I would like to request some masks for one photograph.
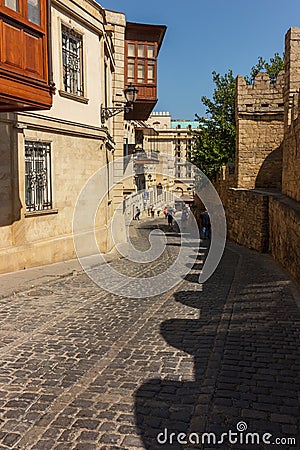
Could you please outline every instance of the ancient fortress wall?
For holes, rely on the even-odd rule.
[[[283,159],[282,182],[282,191],[288,196],[300,202],[300,112],[299,114],[300,106],[299,92],[300,88],[300,28],[291,28],[286,35],[285,48],[285,88],[284,92],[285,104],[285,133]]]
[[[279,74],[275,85],[270,84],[270,80],[267,73],[259,73],[255,78],[253,85],[247,85],[243,76],[237,76],[236,116],[237,120],[236,165],[237,187],[249,188],[262,187],[268,187],[281,188],[282,156],[282,150],[281,145],[284,133],[284,126],[283,122],[284,112],[283,93],[284,73]]]
[[[299,202],[300,200],[300,129],[300,99],[299,94],[295,94],[294,99],[294,105],[291,124],[287,130],[284,142],[283,162],[282,173],[282,192]]]
[[[270,196],[269,207],[269,250],[276,261],[277,260],[288,271],[289,271],[298,282],[300,285],[300,202],[296,202],[285,195],[279,195],[277,196]]]
[[[270,84],[269,77],[264,73],[257,74],[253,85],[247,85],[243,77],[239,76],[237,82],[236,116],[237,130],[235,174],[229,174],[229,168],[224,169],[215,183],[226,211],[228,238],[240,244],[261,252],[269,251],[290,273],[300,284],[300,114],[300,28],[291,28],[286,35],[285,52],[285,71],[279,75],[275,85]]]
[[[269,223],[268,214],[269,200],[268,195],[252,190],[235,187],[235,178],[234,174],[230,174],[227,168],[214,183],[217,190],[225,210],[227,223],[227,238],[239,244],[260,252],[268,251],[269,243]]]

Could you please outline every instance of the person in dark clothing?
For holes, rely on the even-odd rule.
[[[211,228],[210,217],[208,212],[206,208],[205,211],[202,212],[200,216],[201,220],[201,222],[202,238],[205,239],[210,238],[211,234]]]
[[[173,227],[173,215],[171,211],[168,211],[167,214],[168,225],[169,229],[171,229],[172,231]]]
[[[140,214],[141,212],[139,207],[136,208],[136,213],[134,219],[136,220],[140,220]]]

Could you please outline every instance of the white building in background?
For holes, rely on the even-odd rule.
[[[172,118],[169,112],[153,112],[148,119],[147,123],[156,130],[157,134],[153,135],[152,139],[155,141],[155,146],[161,154],[169,155],[169,176],[174,179],[172,184],[170,181],[170,187],[172,191],[181,192],[183,198],[188,200],[193,190],[195,180],[194,177],[194,172],[191,164],[187,163],[190,159],[191,152],[194,138],[194,131],[199,129],[199,122],[187,120],[176,120]]]

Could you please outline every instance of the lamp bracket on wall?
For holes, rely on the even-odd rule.
[[[110,118],[123,112],[126,114],[133,110],[133,102],[131,105],[127,104],[123,107],[104,107],[101,105],[100,109],[101,123],[104,124]]]
[[[104,107],[101,104],[100,111],[101,123],[104,125],[107,120],[112,117],[118,114],[123,112],[126,114],[133,110],[133,105],[136,100],[138,91],[130,82],[130,85],[125,89],[124,90],[124,94],[126,99],[126,103],[125,106],[120,107]]]

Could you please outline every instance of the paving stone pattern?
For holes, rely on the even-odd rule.
[[[299,364],[299,294],[289,277],[269,258],[229,243],[217,271],[203,287],[196,282],[207,250],[207,241],[201,245],[197,262],[187,277],[171,291],[159,296],[140,299],[122,297],[122,285],[119,296],[103,291],[83,273],[61,278],[1,300],[0,319],[0,449],[53,450],[164,449],[186,447],[175,442],[159,445],[156,438],[166,427],[169,432],[181,433],[226,432],[230,429],[235,430],[237,422],[244,421],[251,432],[271,433],[275,437],[296,437],[299,424],[298,396],[300,391]],[[112,262],[113,268],[131,276],[151,276],[163,272],[172,262],[178,253],[179,235],[174,232],[168,233],[168,245],[159,260],[146,265],[133,263],[124,259]],[[149,248],[147,234],[157,227],[167,230],[163,219],[138,222],[132,229],[132,239],[138,250]],[[230,444],[220,445],[188,445],[189,448],[231,448]],[[262,444],[258,446],[231,446],[238,449],[271,448]],[[296,446],[271,446],[281,448],[300,448],[300,439]]]

